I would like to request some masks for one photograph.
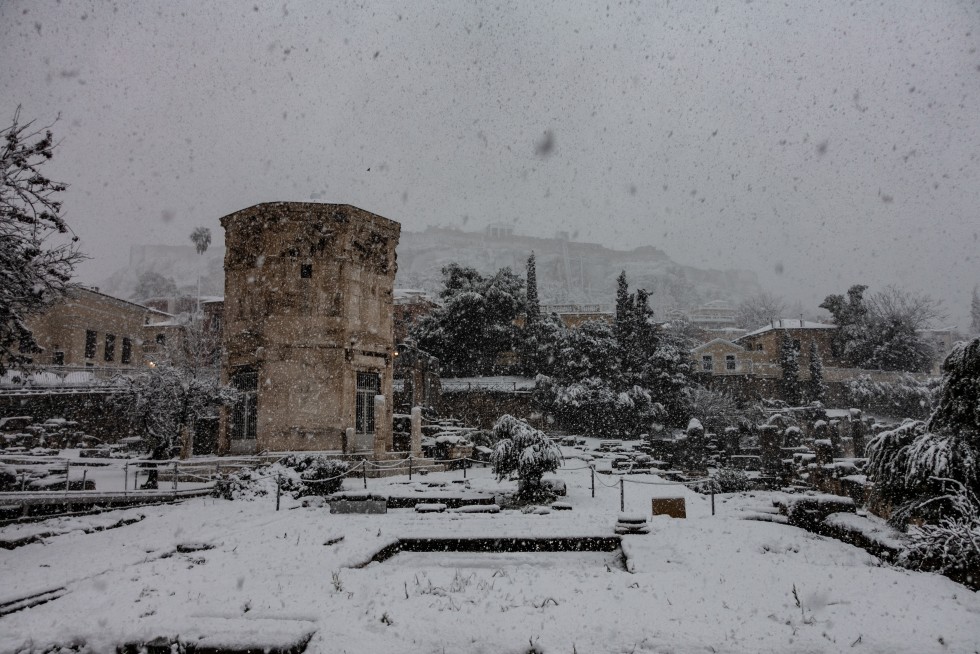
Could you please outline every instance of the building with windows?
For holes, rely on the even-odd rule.
[[[394,320],[395,340],[396,344],[404,342],[408,337],[413,327],[423,318],[434,311],[438,307],[438,303],[423,290],[417,289],[394,289]]]
[[[809,363],[809,348],[811,341],[816,342],[823,366],[834,367],[843,367],[843,363],[833,354],[833,341],[837,331],[837,325],[807,321],[800,319],[775,319],[769,324],[745,334],[734,340],[736,344],[741,345],[745,350],[757,353],[755,358],[762,363],[779,364],[779,354],[783,336],[789,338],[795,350],[800,353],[800,365],[805,368]]]
[[[690,309],[685,312],[687,320],[693,324],[705,330],[719,330],[737,328],[735,307],[722,300],[716,300]]]
[[[223,376],[242,393],[238,402],[226,418],[220,450],[233,453],[272,451],[324,451],[380,457],[392,450],[393,289],[400,224],[350,205],[281,202],[256,205],[220,218],[225,231],[225,292],[222,316]]]
[[[798,353],[802,377],[808,377],[809,353],[810,341],[816,341],[822,365],[831,368],[841,367],[841,362],[832,354],[832,343],[837,326],[793,319],[780,319],[737,338],[733,341],[717,338],[702,344],[690,351],[697,373],[714,377],[750,375],[758,377],[771,378],[781,377],[780,350],[784,333],[789,338]]]
[[[40,349],[32,355],[32,363],[39,366],[72,369],[135,368],[144,365],[144,342],[147,325],[171,320],[172,316],[145,306],[100,293],[97,289],[78,286],[71,290],[43,313],[29,317],[27,323]]]

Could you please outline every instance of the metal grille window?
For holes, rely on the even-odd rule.
[[[109,362],[114,361],[115,353],[115,340],[116,338],[114,334],[105,334],[104,361]]]
[[[375,426],[374,398],[380,391],[380,376],[376,373],[357,372],[357,377],[355,429],[356,433],[361,434],[375,433]]]
[[[713,359],[712,355],[702,355],[702,367],[704,371],[713,371]]]
[[[97,345],[97,332],[92,330],[87,330],[86,333],[84,354],[86,359],[94,359],[96,355]]]
[[[236,374],[232,378],[232,386],[239,392],[239,396],[233,408],[232,417],[232,431],[231,438],[235,440],[256,440],[257,404],[257,371],[244,371]]]

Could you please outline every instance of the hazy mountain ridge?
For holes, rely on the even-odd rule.
[[[507,265],[523,276],[528,255],[535,251],[540,298],[543,303],[592,303],[612,305],[615,299],[616,276],[625,269],[632,287],[644,288],[652,292],[652,303],[658,313],[676,307],[690,307],[720,298],[732,303],[761,290],[754,272],[739,270],[709,270],[678,264],[662,251],[652,246],[642,246],[630,251],[614,250],[598,244],[577,242],[562,238],[540,238],[509,233],[467,232],[455,229],[431,227],[421,232],[403,231],[397,251],[398,269],[395,285],[400,288],[420,288],[435,293],[441,288],[441,268],[454,261],[489,274]],[[195,293],[199,274],[202,294],[222,295],[224,246],[214,245],[203,255],[198,255],[192,245],[140,245],[131,247],[129,264],[106,279],[101,286],[103,291],[124,298],[131,297],[140,274],[149,271],[173,278],[179,288]]]
[[[632,287],[644,288],[653,293],[652,304],[659,311],[677,307],[690,307],[720,298],[733,303],[762,290],[754,272],[739,270],[706,270],[676,263],[663,251],[651,246],[642,246],[630,251],[614,250],[598,244],[576,242],[561,238],[542,238],[510,234],[495,234],[431,227],[422,232],[403,232],[398,249],[398,274],[395,286],[437,291],[441,282],[441,268],[454,260],[487,274],[507,265],[523,276],[528,256],[534,250],[540,298],[543,303],[597,303],[611,305],[615,302],[616,277],[625,269]]]

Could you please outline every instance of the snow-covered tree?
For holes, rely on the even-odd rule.
[[[862,375],[847,382],[844,386],[846,404],[883,415],[900,419],[907,418],[924,419],[930,416],[938,396],[939,386],[935,379],[920,380],[911,374],[907,373],[892,381],[876,381],[868,375]]]
[[[166,363],[159,363],[133,376],[120,377],[121,392],[117,396],[116,403],[128,419],[131,434],[142,437],[152,459],[168,459],[178,454],[189,431],[197,420],[213,415],[219,407],[232,405],[236,398],[236,391],[222,384],[213,376],[197,376],[193,371]],[[155,476],[151,474],[147,485],[151,487],[155,484]]]
[[[532,427],[526,422],[509,415],[504,415],[499,418],[493,428],[494,436],[497,440],[490,459],[492,470],[499,480],[505,479],[516,473],[519,480],[520,494],[526,497],[532,497],[540,492],[542,476],[546,473],[556,471],[562,462],[562,456],[559,447],[540,431]]]
[[[784,316],[787,309],[785,301],[780,297],[768,292],[761,292],[744,299],[736,306],[736,321],[739,327],[747,329],[756,329]]]
[[[532,252],[527,262],[526,302],[525,321],[517,337],[516,349],[519,357],[519,365],[521,372],[532,377],[541,374],[552,374],[558,342],[565,327],[557,315],[541,316],[537,286],[535,256]]]
[[[185,320],[180,327],[177,337],[169,339],[161,351],[155,353],[150,365],[135,376],[121,376],[117,379],[122,389],[115,403],[128,419],[131,434],[142,437],[152,459],[168,459],[180,451],[193,431],[198,420],[214,416],[220,407],[233,405],[238,392],[220,382],[220,345],[216,333],[199,318]],[[155,484],[155,476],[151,472],[149,485]]]
[[[519,333],[517,347],[520,360],[520,368],[523,373],[534,378],[539,374],[549,375],[554,374],[559,345],[565,337],[567,330],[559,317],[555,314],[540,316],[532,322],[526,323]]]
[[[824,402],[827,388],[823,380],[823,365],[819,349],[815,340],[811,340],[809,348],[809,359],[808,366],[810,375],[806,385],[808,399],[812,402]]]
[[[56,144],[50,129],[34,127],[33,122],[19,123],[19,107],[10,126],[0,129],[0,375],[12,364],[25,363],[39,347],[25,322],[28,317],[42,312],[71,287],[70,279],[75,266],[84,258],[77,249],[77,240],[62,217],[62,203],[57,197],[67,188],[66,184],[53,181],[43,174],[42,167],[52,158]]]
[[[631,323],[634,312],[633,309],[633,299],[629,291],[628,280],[624,269],[617,278],[616,304],[615,307],[615,334],[616,338],[619,343],[624,343],[628,340],[629,324]]]
[[[728,392],[711,390],[697,385],[686,390],[691,416],[699,421],[709,432],[718,433],[726,427],[737,424],[742,415],[734,398]]]
[[[846,300],[842,295],[829,295],[820,306],[831,313],[838,328],[834,341],[834,353],[850,365],[867,369],[898,370],[914,372],[928,370],[935,354],[928,344],[919,337],[918,330],[928,327],[931,322],[941,317],[940,303],[928,295],[915,293],[890,286],[868,298],[864,296],[867,286],[855,284],[848,291]]]
[[[496,360],[501,353],[513,350],[517,330],[513,322],[525,306],[524,280],[517,276],[507,267],[486,278],[474,269],[452,263],[443,269],[444,287],[440,294],[444,304],[419,321],[412,329],[412,336],[420,348],[439,358],[444,373],[449,375],[468,376],[497,373]]]
[[[976,284],[973,289],[971,301],[971,329],[974,334],[980,334],[980,292],[978,292],[978,287]]]
[[[946,508],[936,521],[915,526],[910,529],[910,543],[907,549],[900,554],[898,562],[908,568],[937,571],[975,590],[980,590],[980,500],[975,493],[961,483],[945,479],[948,488],[944,495],[936,499],[942,501]]]
[[[787,333],[783,330],[781,338],[779,363],[782,373],[780,381],[781,398],[792,406],[799,406],[802,402],[801,383],[799,377],[799,362],[798,353]]]
[[[971,442],[973,446],[980,450],[980,336],[971,341],[958,343],[944,361],[942,368],[943,374],[942,386],[937,407],[929,422],[929,429],[936,430],[954,431],[965,435]]]
[[[628,294],[620,310],[617,296],[617,312],[616,335],[619,354],[619,365],[623,378],[622,386],[627,387],[637,386],[648,390],[654,402],[660,406],[667,421],[680,424],[689,417],[689,409],[684,391],[691,385],[691,367],[687,356],[688,348],[683,345],[679,334],[655,322],[653,312],[649,305],[649,293],[639,288],[634,294]]]
[[[706,466],[707,442],[705,428],[697,418],[692,418],[689,422],[682,437],[678,441],[675,459],[678,464],[690,470],[703,470]]]
[[[908,420],[896,429],[881,433],[869,443],[867,471],[878,492],[898,507],[893,516],[893,521],[900,525],[915,515],[933,523],[955,499],[949,493],[949,481],[961,484],[975,496],[980,492],[980,408],[977,401],[980,384],[980,337],[970,342],[959,344],[943,363],[944,376],[937,408],[928,422]]]
[[[542,407],[554,414],[569,429],[597,436],[633,438],[650,429],[653,422],[683,423],[688,417],[687,397],[684,391],[690,386],[689,365],[677,335],[654,322],[648,296],[643,290],[630,294],[624,273],[619,277],[616,320],[612,326],[602,321],[590,321],[574,329],[562,330],[554,347],[552,375],[538,377],[536,396]]]
[[[177,287],[175,281],[171,278],[165,277],[159,273],[152,271],[145,271],[139,275],[135,289],[131,297],[133,299],[139,301],[157,297],[169,297],[176,296],[177,292]]]

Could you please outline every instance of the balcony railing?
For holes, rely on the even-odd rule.
[[[611,306],[602,304],[552,304],[550,305],[541,305],[540,310],[542,314],[556,313],[560,315],[577,314],[607,314],[612,313]]]
[[[40,389],[73,388],[88,388],[102,386],[113,387],[118,377],[134,375],[142,370],[141,366],[119,367],[54,366],[39,366],[21,370],[8,370],[0,379],[0,389],[5,390]]]

